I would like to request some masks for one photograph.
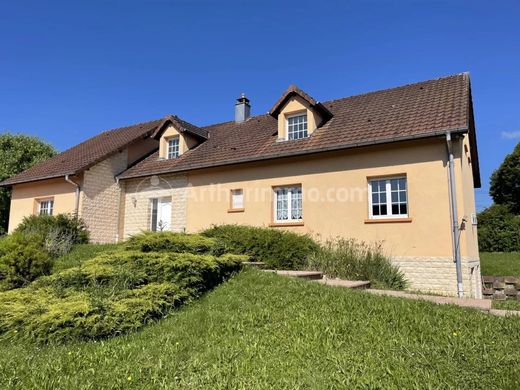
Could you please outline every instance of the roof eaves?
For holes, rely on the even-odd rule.
[[[25,180],[24,179],[18,180],[13,180],[7,179],[1,182],[0,183],[0,187],[11,187],[14,185],[28,183],[45,180],[53,179],[68,176],[66,175],[72,176],[76,176],[78,172],[67,172],[69,173],[62,174],[58,174],[52,175],[33,178]]]
[[[251,162],[271,160],[279,158],[283,158],[296,157],[304,155],[312,155],[327,152],[360,148],[363,147],[422,139],[435,138],[440,136],[444,136],[447,132],[454,134],[461,134],[469,132],[466,126],[461,128],[447,129],[429,132],[430,133],[388,138],[377,140],[373,140],[345,145],[335,145],[314,150],[302,150],[286,153],[280,153],[261,156],[249,157],[223,161],[220,163],[207,163],[195,164],[189,167],[178,169],[167,169],[163,171],[158,171],[151,173],[147,173],[130,175],[118,178],[124,180],[162,174],[185,172],[208,168],[223,166],[233,165]]]

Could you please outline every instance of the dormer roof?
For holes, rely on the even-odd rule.
[[[295,96],[297,96],[304,100],[308,105],[310,109],[318,112],[322,117],[324,123],[333,117],[333,114],[323,104],[316,100],[311,96],[301,89],[296,86],[297,85],[291,84],[287,89],[269,111],[269,114],[275,118],[277,118],[280,112],[289,99]]]
[[[205,141],[208,137],[208,132],[188,122],[183,120],[175,115],[167,115],[162,122],[157,128],[152,135],[152,138],[159,139],[169,125],[173,125],[176,129],[178,131],[182,133],[186,133],[201,139]]]

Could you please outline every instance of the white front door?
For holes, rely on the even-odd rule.
[[[158,223],[158,228],[157,230],[163,231],[167,230],[171,230],[171,200],[167,199],[161,199],[160,201],[160,205]]]
[[[151,224],[152,222],[151,231],[167,231],[171,230],[171,198],[160,198],[158,199],[152,199],[151,205],[152,219]]]

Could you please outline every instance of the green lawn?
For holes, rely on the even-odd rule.
[[[241,273],[192,304],[172,313],[166,318],[140,332],[98,342],[78,342],[56,346],[36,346],[28,343],[0,341],[0,388],[90,389],[105,388],[133,388],[138,389],[177,388],[201,389],[238,388],[246,389],[319,388],[520,388],[520,318],[505,318],[489,316],[474,310],[422,302],[375,296],[362,292],[319,285],[311,282],[294,280],[249,269]]]
[[[481,270],[481,274],[487,276],[515,276],[520,277],[520,252],[513,252],[509,253],[505,252],[496,252],[492,253],[488,252],[480,252]]]

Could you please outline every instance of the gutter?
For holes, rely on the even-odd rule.
[[[70,179],[68,174],[66,175],[65,176],[65,181],[75,186],[75,209],[74,213],[76,218],[78,218],[79,214],[79,207],[80,193],[81,189],[79,184],[75,182]]]
[[[117,176],[122,180],[131,179],[155,175],[180,173],[202,169],[234,165],[251,162],[272,160],[280,158],[287,158],[319,154],[324,152],[328,152],[355,149],[368,146],[376,146],[384,144],[390,144],[398,142],[435,138],[445,135],[447,131],[453,134],[463,134],[468,132],[468,127],[462,127],[449,130],[441,130],[428,133],[405,136],[401,136],[376,140],[372,139],[347,145],[335,145],[315,150],[300,150],[293,152],[274,153],[269,155],[239,158],[216,163],[201,163],[178,169],[174,167],[163,170],[156,170],[152,172],[124,175],[125,171]]]
[[[448,157],[448,179],[450,198],[450,213],[452,228],[451,227],[452,239],[452,245],[454,261],[456,265],[457,289],[457,294],[459,298],[463,298],[464,294],[462,279],[460,244],[460,233],[462,229],[459,227],[458,218],[456,188],[454,164],[453,147],[451,133],[449,130],[446,134],[446,141]]]

